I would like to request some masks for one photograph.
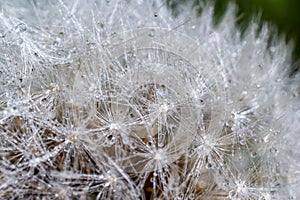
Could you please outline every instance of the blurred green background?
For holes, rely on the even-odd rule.
[[[206,2],[215,2],[215,19],[216,23],[221,19],[226,9],[229,2],[233,2],[237,4],[238,10],[237,17],[238,15],[238,22],[239,27],[243,30],[247,25],[252,18],[256,16],[261,16],[262,21],[266,21],[276,27],[279,33],[284,35],[287,42],[291,40],[294,44],[293,57],[294,64],[291,70],[291,75],[300,70],[300,0],[209,0],[166,0],[168,6],[175,12],[178,5],[192,1],[194,6],[200,5]],[[199,14],[201,12],[199,9]]]

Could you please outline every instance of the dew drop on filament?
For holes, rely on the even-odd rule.
[[[26,31],[27,29],[27,28],[26,24],[22,23],[21,23],[17,25],[15,29],[16,32],[18,33],[22,33]]]

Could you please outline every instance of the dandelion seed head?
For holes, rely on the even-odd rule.
[[[148,1],[122,1],[118,0],[41,2],[35,1],[29,4],[16,0],[1,3],[0,25],[0,199],[26,198],[31,199],[189,199],[278,199],[297,198],[300,178],[298,160],[299,105],[299,76],[289,77],[288,72],[290,48],[279,37],[269,38],[273,29],[265,24],[259,27],[254,19],[242,35],[236,27],[235,7],[231,5],[218,26],[213,23],[213,8],[211,4],[203,5],[201,17],[196,16],[191,4],[180,6],[177,15],[172,15],[162,0]]]

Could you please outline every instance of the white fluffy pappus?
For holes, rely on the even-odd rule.
[[[182,6],[179,16],[172,15],[163,0],[139,1],[121,0],[23,1],[2,1],[0,20],[0,199],[217,199],[299,199],[299,137],[300,125],[299,76],[289,77],[290,49],[278,36],[270,40],[273,29],[266,25],[259,27],[254,21],[243,35],[236,27],[235,6],[231,6],[218,26],[213,25],[213,6],[206,4],[200,17],[189,5]]]

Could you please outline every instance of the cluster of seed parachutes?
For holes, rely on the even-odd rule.
[[[2,26],[7,30],[1,31],[0,72],[0,199],[212,199],[271,199],[286,195],[291,198],[290,194],[283,186],[288,178],[279,158],[282,137],[290,131],[282,126],[279,96],[287,90],[282,82],[283,76],[278,73],[286,63],[286,59],[272,60],[283,49],[280,45],[272,47],[272,52],[266,51],[267,31],[263,29],[260,37],[255,37],[255,32],[250,30],[243,41],[226,27],[212,29],[210,11],[197,21],[189,19],[179,29],[160,26],[147,27],[139,15],[139,26],[117,32],[111,31],[118,20],[116,13],[132,7],[137,14],[142,4],[116,1],[109,2],[111,14],[103,22],[93,15],[91,26],[86,25],[80,9],[77,16],[68,9],[68,5],[61,2],[54,6],[64,13],[61,22],[48,25],[32,26],[28,23],[1,14]],[[155,12],[152,17],[163,21],[167,11]],[[196,32],[203,34],[198,39],[192,38]],[[127,17],[121,23],[126,27]],[[222,23],[227,25],[229,17]],[[34,8],[41,9],[38,3]],[[129,20],[135,19],[130,15]]]

